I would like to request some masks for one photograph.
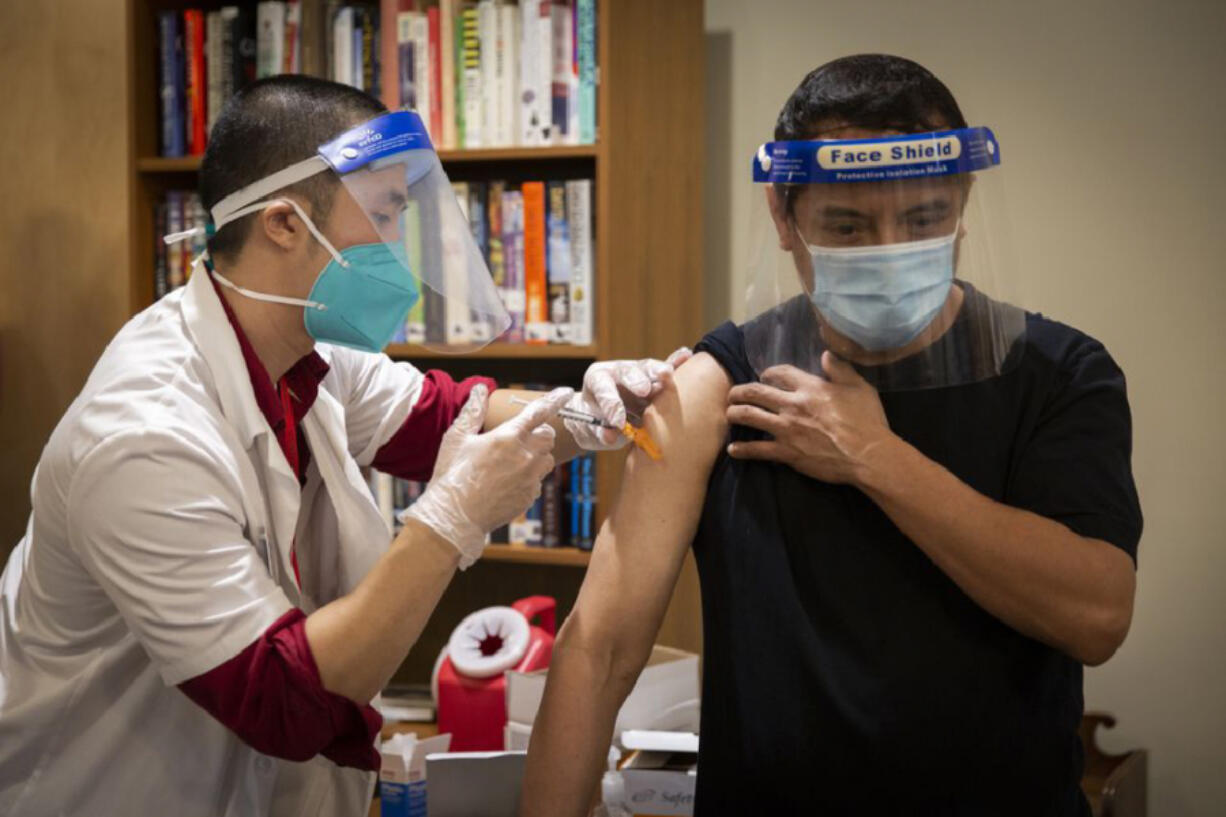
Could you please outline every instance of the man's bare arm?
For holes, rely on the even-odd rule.
[[[563,627],[555,647],[543,703],[533,729],[521,803],[521,815],[584,815],[610,744],[615,716],[648,658],[684,558],[699,521],[709,474],[728,433],[724,412],[730,380],[710,355],[700,354],[675,372],[675,387],[660,393],[643,420],[664,453],[662,461],[652,461],[640,451],[630,453],[620,494],[611,515],[602,528],[574,610]]]

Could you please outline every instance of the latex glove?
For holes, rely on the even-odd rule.
[[[486,386],[478,385],[442,441],[432,478],[425,491],[403,515],[427,525],[461,552],[460,569],[466,569],[482,555],[488,534],[526,510],[540,493],[542,480],[555,467],[552,452],[556,432],[548,424],[574,393],[570,388],[559,388],[529,404],[517,415],[489,433],[481,434],[488,398]]]
[[[682,347],[674,352],[664,361],[652,359],[603,361],[592,364],[585,373],[582,390],[571,398],[566,407],[599,417],[621,429],[627,420],[627,409],[637,415],[641,415],[653,398],[665,388],[675,370],[694,354],[688,347]],[[563,423],[580,447],[589,450],[613,450],[625,446],[630,441],[620,431],[566,418]]]

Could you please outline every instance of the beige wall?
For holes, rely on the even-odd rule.
[[[124,0],[40,0],[36,2],[0,2],[0,156],[5,164],[0,172],[0,561],[21,536],[29,513],[28,486],[41,449],[63,411],[75,396],[103,347],[126,318],[128,295],[126,231],[128,222],[125,36]]]
[[[1086,672],[1086,707],[1114,712],[1121,723],[1102,743],[1117,750],[1141,745],[1151,750],[1151,813],[1168,817],[1222,814],[1226,800],[1226,438],[1221,419],[1226,412],[1226,224],[1222,217],[1226,186],[1226,47],[1226,4],[1215,0],[1038,0],[1010,3],[975,0],[859,0],[851,2],[707,0],[709,169],[706,253],[712,272],[707,299],[707,322],[740,314],[742,231],[749,209],[748,163],[757,144],[770,138],[778,109],[806,72],[829,59],[856,52],[883,51],[917,59],[949,84],[971,123],[991,125],[1001,139],[1018,267],[1027,276],[1028,305],[1102,339],[1127,374],[1135,423],[1134,467],[1146,518],[1135,619],[1128,641],[1108,665]]]

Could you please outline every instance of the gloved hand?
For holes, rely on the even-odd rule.
[[[481,434],[488,398],[486,386],[478,385],[442,441],[432,478],[425,491],[404,514],[428,526],[460,550],[460,569],[466,569],[482,555],[488,533],[526,510],[540,493],[542,480],[555,467],[552,452],[556,432],[548,423],[574,394],[572,389],[562,387],[532,402],[517,415],[489,433]]]
[[[582,392],[574,394],[566,407],[599,417],[621,429],[626,422],[627,409],[640,416],[651,401],[666,385],[674,370],[691,357],[693,353],[689,348],[683,347],[673,352],[665,362],[653,359],[604,361],[592,364],[585,373]],[[629,440],[619,431],[566,418],[564,424],[579,446],[588,450],[614,450],[628,444]]]

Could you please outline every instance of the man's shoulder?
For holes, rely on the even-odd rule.
[[[1084,331],[1036,312],[1027,312],[1026,331],[1027,358],[1031,364],[1050,368],[1067,378],[1073,375],[1088,364],[1118,371],[1118,366],[1102,343]]]

